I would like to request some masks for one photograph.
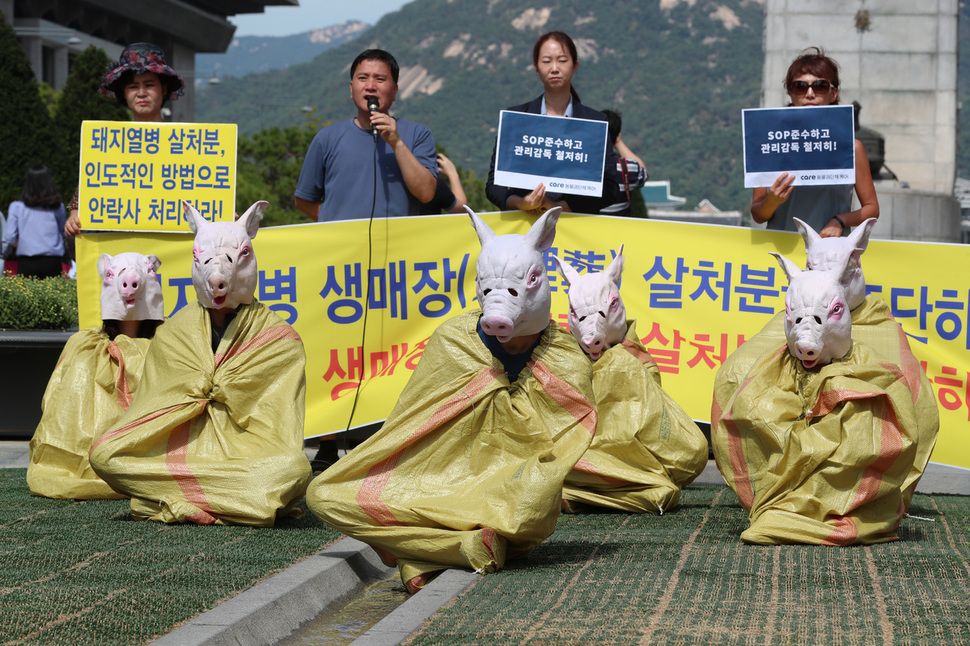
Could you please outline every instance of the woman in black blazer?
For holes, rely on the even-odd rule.
[[[508,108],[509,111],[607,121],[606,115],[582,104],[571,82],[578,65],[577,49],[572,39],[562,31],[553,31],[540,36],[533,47],[533,60],[536,71],[544,87],[544,93],[530,102]],[[613,171],[617,163],[615,151],[607,143],[604,170],[603,193],[602,197],[547,193],[542,182],[531,191],[501,186],[494,183],[495,163],[495,149],[493,149],[486,189],[487,198],[501,210],[521,210],[537,216],[558,205],[566,212],[597,214],[603,208],[619,201],[620,190]]]

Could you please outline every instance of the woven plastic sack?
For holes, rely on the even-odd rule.
[[[637,335],[635,321],[629,321],[627,333],[623,342],[608,349],[593,365],[593,387],[597,402],[598,419],[597,432],[589,449],[567,477],[563,490],[563,510],[583,512],[584,504],[630,512],[664,513],[678,504],[682,489],[699,475],[707,464],[709,453],[708,441],[696,424],[662,388],[659,368]]]
[[[590,363],[570,335],[554,322],[544,330],[530,361],[511,385],[500,363],[482,343],[475,328],[481,312],[476,310],[446,321],[432,335],[413,374],[382,429],[315,479],[307,491],[307,503],[312,512],[337,530],[371,545],[387,565],[397,565],[403,581],[412,592],[422,587],[432,573],[450,567],[467,567],[482,573],[498,571],[508,558],[526,555],[553,532],[558,517],[564,478],[588,447],[596,427],[596,411],[593,404]]]
[[[95,444],[90,456],[93,469],[116,490],[131,497],[132,517],[172,523],[229,524],[272,526],[278,514],[300,513],[297,505],[312,475],[303,446],[305,381],[305,354],[299,335],[277,315],[256,301],[239,307],[214,353],[211,348],[212,331],[209,314],[197,301],[187,305],[158,329],[150,347],[139,392],[125,416]]]
[[[852,338],[863,343],[899,367],[906,377],[907,383],[913,388],[912,393],[917,411],[914,439],[917,444],[916,456],[911,469],[902,486],[906,508],[927,466],[937,439],[940,424],[937,400],[930,381],[911,350],[905,334],[893,317],[887,304],[880,298],[870,294],[852,312]],[[716,375],[714,390],[721,393],[721,400],[737,389],[756,361],[766,353],[786,344],[784,329],[784,311],[771,319],[762,330],[730,355]]]
[[[912,393],[919,389],[901,369],[862,343],[855,341],[845,358],[810,372],[783,346],[757,360],[734,393],[716,388],[711,418],[716,422],[711,437],[718,468],[749,514],[750,527],[740,535],[743,541],[761,544],[800,543],[838,545],[878,543],[893,540],[907,506],[903,490],[917,456],[917,411]]]
[[[112,427],[126,411],[138,386],[150,340],[119,335],[113,342],[99,327],[78,331],[68,339],[48,383],[42,402],[42,416],[29,444],[30,459],[27,472],[27,484],[33,494],[53,498],[76,499],[117,499],[125,496],[115,491],[94,472],[89,463],[88,454],[95,440]]]

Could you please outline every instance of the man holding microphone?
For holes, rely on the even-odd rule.
[[[357,56],[351,67],[351,98],[358,111],[355,118],[335,123],[321,130],[314,138],[305,157],[295,193],[295,205],[314,222],[389,217],[420,214],[422,205],[434,197],[437,179],[437,164],[432,133],[425,125],[392,117],[387,113],[397,96],[399,67],[392,54],[379,49],[368,49]]]

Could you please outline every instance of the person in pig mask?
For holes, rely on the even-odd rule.
[[[525,556],[554,531],[559,512],[563,480],[588,447],[597,426],[590,363],[569,334],[550,318],[551,299],[543,253],[552,245],[560,209],[552,209],[538,219],[526,235],[495,235],[485,222],[468,210],[483,247],[477,262],[477,294],[482,309],[463,313],[441,324],[430,337],[414,372],[382,429],[315,479],[306,493],[310,511],[338,530],[371,545],[388,565],[397,565],[408,591],[416,592],[441,570],[462,566],[483,574],[501,569],[507,559]]]
[[[807,270],[827,270],[845,263],[849,264],[850,280],[847,286],[847,306],[851,314],[853,338],[864,343],[897,366],[906,382],[913,386],[913,395],[917,410],[917,456],[903,485],[904,502],[907,508],[926,468],[936,443],[940,423],[936,397],[929,379],[910,347],[906,334],[894,318],[888,304],[876,293],[867,294],[866,283],[861,260],[868,246],[871,233],[878,220],[873,218],[865,221],[847,236],[822,237],[805,222],[795,217],[794,222],[804,242]],[[785,312],[781,311],[727,358],[716,374],[714,384],[714,404],[727,402],[749,376],[749,372],[762,356],[785,345]]]
[[[171,523],[234,524],[262,527],[272,526],[279,515],[300,514],[298,504],[312,475],[303,447],[305,379],[305,355],[301,339],[293,328],[254,298],[258,272],[252,244],[267,202],[256,202],[234,223],[206,221],[190,203],[183,202],[185,216],[195,234],[192,275],[198,298],[171,317],[156,335],[146,359],[141,389],[124,417],[96,442],[89,456],[94,470],[117,491],[131,498],[131,517]]]
[[[87,456],[96,439],[112,427],[128,408],[139,385],[150,341],[164,317],[162,293],[156,273],[161,263],[156,256],[127,252],[112,256],[103,253],[97,265],[102,282],[101,303],[102,326],[79,331],[68,340],[55,367],[42,401],[42,417],[30,441],[27,483],[33,494],[53,498],[82,499],[123,498],[92,470]]]
[[[570,332],[593,363],[593,389],[596,394],[600,427],[589,449],[566,478],[563,490],[562,510],[568,513],[609,510],[663,515],[679,503],[682,490],[702,472],[708,461],[708,441],[698,426],[662,387],[659,367],[640,339],[635,320],[629,319],[619,290],[624,259],[622,246],[604,272],[588,272],[582,275],[562,258],[554,257],[568,291]]]
[[[712,412],[712,444],[718,469],[749,515],[750,526],[739,537],[752,544],[800,543],[826,545],[873,544],[896,540],[898,527],[906,513],[908,502],[906,486],[918,454],[920,415],[916,402],[920,381],[867,344],[853,338],[853,318],[849,310],[849,289],[855,269],[851,256],[845,256],[828,270],[801,271],[795,264],[773,252],[790,280],[785,302],[783,344],[758,358],[732,392],[716,389]]]

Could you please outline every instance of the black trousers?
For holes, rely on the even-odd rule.
[[[17,256],[18,269],[17,270],[19,275],[41,278],[54,277],[62,275],[62,256]]]

